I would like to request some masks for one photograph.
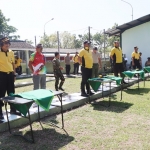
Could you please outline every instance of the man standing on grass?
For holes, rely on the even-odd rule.
[[[15,93],[15,88],[14,84],[15,80],[15,73],[14,58],[15,60],[13,51],[9,49],[10,45],[10,42],[8,38],[4,37],[5,38],[0,39],[0,48],[1,46],[0,53],[0,98],[5,97],[6,91],[8,95],[11,93]],[[0,120],[3,119],[4,119],[2,111],[2,106],[4,105],[2,101],[0,101]],[[14,114],[16,113],[16,109],[12,106],[10,104],[10,113]]]
[[[84,44],[84,48],[80,50],[79,55],[79,63],[82,64],[81,68],[82,74],[81,89],[81,96],[89,97],[88,96],[88,95],[92,95],[95,94],[91,92],[89,83],[88,82],[88,78],[89,80],[92,76],[92,72],[93,62],[92,53],[90,49],[90,42],[86,41],[82,44]],[[87,94],[85,91],[85,85],[86,86]]]
[[[65,79],[61,71],[61,70],[65,69],[61,66],[60,65],[60,59],[59,61],[60,56],[58,52],[55,52],[55,57],[52,61],[53,65],[53,69],[55,78],[55,90],[58,91],[59,89],[63,91],[65,90],[62,88],[62,87],[65,81]],[[60,85],[59,83],[59,79],[61,79]]]
[[[96,46],[95,48],[94,46],[92,54],[93,59],[93,63],[92,74],[92,78],[97,78],[99,74],[99,69],[103,68],[102,67],[100,55],[100,53],[96,51],[98,50]]]
[[[35,52],[31,54],[28,66],[29,66],[30,69],[33,74],[33,78],[34,90],[41,88],[42,89],[46,89],[46,73],[45,58],[43,54],[42,55],[42,51],[43,49],[42,44],[38,44],[36,47],[36,51]]]
[[[15,62],[17,66],[16,71],[18,74],[19,75],[23,74],[22,73],[22,66],[21,65],[22,59],[20,59],[17,55],[15,58]]]
[[[119,48],[119,43],[120,42],[116,41],[114,42],[114,46],[111,51],[110,56],[113,62],[114,74],[114,76],[118,77],[119,72],[120,74],[120,76],[124,78],[122,72],[124,71],[123,59],[122,55],[122,51],[120,47]],[[122,81],[125,85],[126,83],[123,78],[123,81]]]
[[[71,70],[70,65],[70,53],[67,53],[67,56],[64,58],[66,70],[66,75],[70,75],[70,68]]]
[[[132,52],[132,63],[133,69],[140,69],[141,67],[140,59],[140,55],[138,51],[138,47],[136,45],[134,48],[134,52]]]
[[[78,53],[77,51],[75,55],[72,59],[74,63],[74,70],[73,74],[76,74],[77,73],[78,75],[79,71],[78,73],[79,69],[79,64],[78,59],[79,55],[78,57]]]

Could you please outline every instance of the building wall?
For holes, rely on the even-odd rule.
[[[124,54],[126,54],[126,56],[128,59],[128,64],[130,63],[131,59],[131,54],[133,51],[135,46],[138,46],[139,48],[139,52],[142,52],[142,66],[146,65],[145,64],[146,59],[147,61],[147,57],[150,57],[150,22],[148,22],[143,24],[127,30],[126,31],[122,33],[122,49]]]

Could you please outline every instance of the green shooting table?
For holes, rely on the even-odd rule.
[[[137,74],[138,78],[138,91],[139,89],[139,83],[140,77],[143,81],[144,79],[144,87],[145,85],[145,77],[144,76],[145,72],[142,70],[135,70],[131,71],[126,71],[122,72],[123,75],[127,77],[128,77],[128,84],[129,82],[129,78],[135,77],[133,76]]]
[[[146,73],[148,73],[148,78],[149,76],[150,70],[150,66],[147,66],[143,68],[143,71]]]
[[[111,84],[113,81],[117,81],[116,82],[117,85],[121,85],[121,99],[122,101],[122,84],[121,84],[122,78],[120,77],[110,76],[106,76],[102,78],[93,78],[88,80],[89,83],[92,88],[95,92],[97,92],[101,84],[102,86],[102,97],[104,97],[103,94],[103,86],[105,83],[109,83],[109,102],[108,106],[110,106],[111,98]],[[90,98],[90,94],[89,97],[89,101],[91,101]]]
[[[146,74],[146,72],[150,73],[150,66],[146,66],[148,67],[144,67],[143,70]]]
[[[8,125],[9,132],[14,135],[23,137],[25,139],[30,142],[34,143],[34,138],[32,128],[32,123],[30,117],[30,112],[29,110],[31,106],[34,102],[37,104],[38,104],[38,118],[40,123],[40,112],[39,107],[42,107],[44,110],[49,111],[49,108],[54,97],[55,96],[57,96],[59,100],[61,105],[60,106],[56,105],[51,105],[54,106],[59,107],[61,108],[62,124],[62,129],[64,129],[63,109],[62,102],[62,94],[65,92],[59,91],[53,91],[42,89],[38,89],[40,90],[28,91],[30,92],[25,92],[18,94],[9,94],[11,95],[6,97],[0,98],[0,100],[4,102],[5,106],[6,113]],[[21,113],[21,116],[26,118],[29,119],[29,123],[31,132],[31,140],[30,140],[19,134],[13,134],[11,131],[10,123],[8,115],[7,104],[7,103],[11,104],[17,110]]]

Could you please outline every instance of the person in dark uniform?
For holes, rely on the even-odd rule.
[[[142,52],[139,52],[140,58],[140,71],[142,68]]]
[[[83,96],[87,97],[88,95],[92,95],[95,94],[91,92],[89,83],[88,82],[88,78],[89,80],[92,76],[92,72],[93,62],[92,53],[90,49],[90,43],[87,41],[86,41],[82,44],[84,44],[84,48],[80,50],[79,55],[79,63],[82,64],[81,68],[82,74],[81,89],[81,96]],[[86,86],[87,94],[85,91],[85,85]]]
[[[145,67],[150,66],[150,57],[148,57],[146,62],[145,63]]]
[[[138,52],[138,47],[136,47],[138,46],[134,47],[134,52],[132,52],[132,63],[133,69],[140,69],[141,68],[140,59],[140,54]]]
[[[13,51],[9,49],[10,43],[9,39],[5,37],[1,39],[0,40],[0,44],[1,48],[0,53],[0,98],[5,97],[6,91],[8,95],[11,93],[15,93],[14,80],[15,82],[15,69],[14,62],[15,60]],[[0,119],[4,119],[2,111],[2,106],[4,105],[0,100]],[[16,109],[12,108],[14,107],[10,105],[10,113],[16,113]]]
[[[59,58],[60,56],[58,52],[55,52],[55,57],[52,61],[53,65],[53,69],[55,78],[55,88],[57,92],[59,89],[63,91],[65,90],[62,88],[62,87],[64,83],[65,79],[61,71],[61,70],[65,69],[64,68],[60,66],[60,62]],[[59,79],[61,79],[60,85],[59,83]]]
[[[114,76],[118,77],[119,72],[120,74],[121,75],[119,76],[124,77],[122,73],[124,70],[123,59],[122,55],[122,51],[120,47],[119,48],[119,43],[120,42],[116,41],[114,42],[114,46],[111,51],[110,56],[113,62]],[[122,82],[125,84],[127,83],[124,81],[124,78]]]

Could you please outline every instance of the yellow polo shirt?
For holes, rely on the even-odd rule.
[[[123,59],[122,61],[122,51],[120,47],[119,48],[113,47],[110,53],[110,56],[113,56],[115,62],[118,63],[122,63]]]
[[[82,65],[83,67],[91,69],[93,66],[93,61],[92,54],[91,50],[89,50],[81,49],[79,53],[79,57],[81,57],[82,61]]]
[[[1,51],[0,52],[0,71],[3,72],[13,72],[14,70],[13,69],[13,65],[11,64],[14,64],[14,52],[12,50],[8,50],[7,55],[6,57],[6,53]]]
[[[17,67],[21,66],[22,59],[18,58],[20,59],[16,59],[17,63]]]
[[[78,63],[78,55],[77,55],[72,58],[72,59],[74,63]]]
[[[139,60],[140,58],[140,54],[137,52],[138,53],[134,52],[132,54],[132,58]]]

